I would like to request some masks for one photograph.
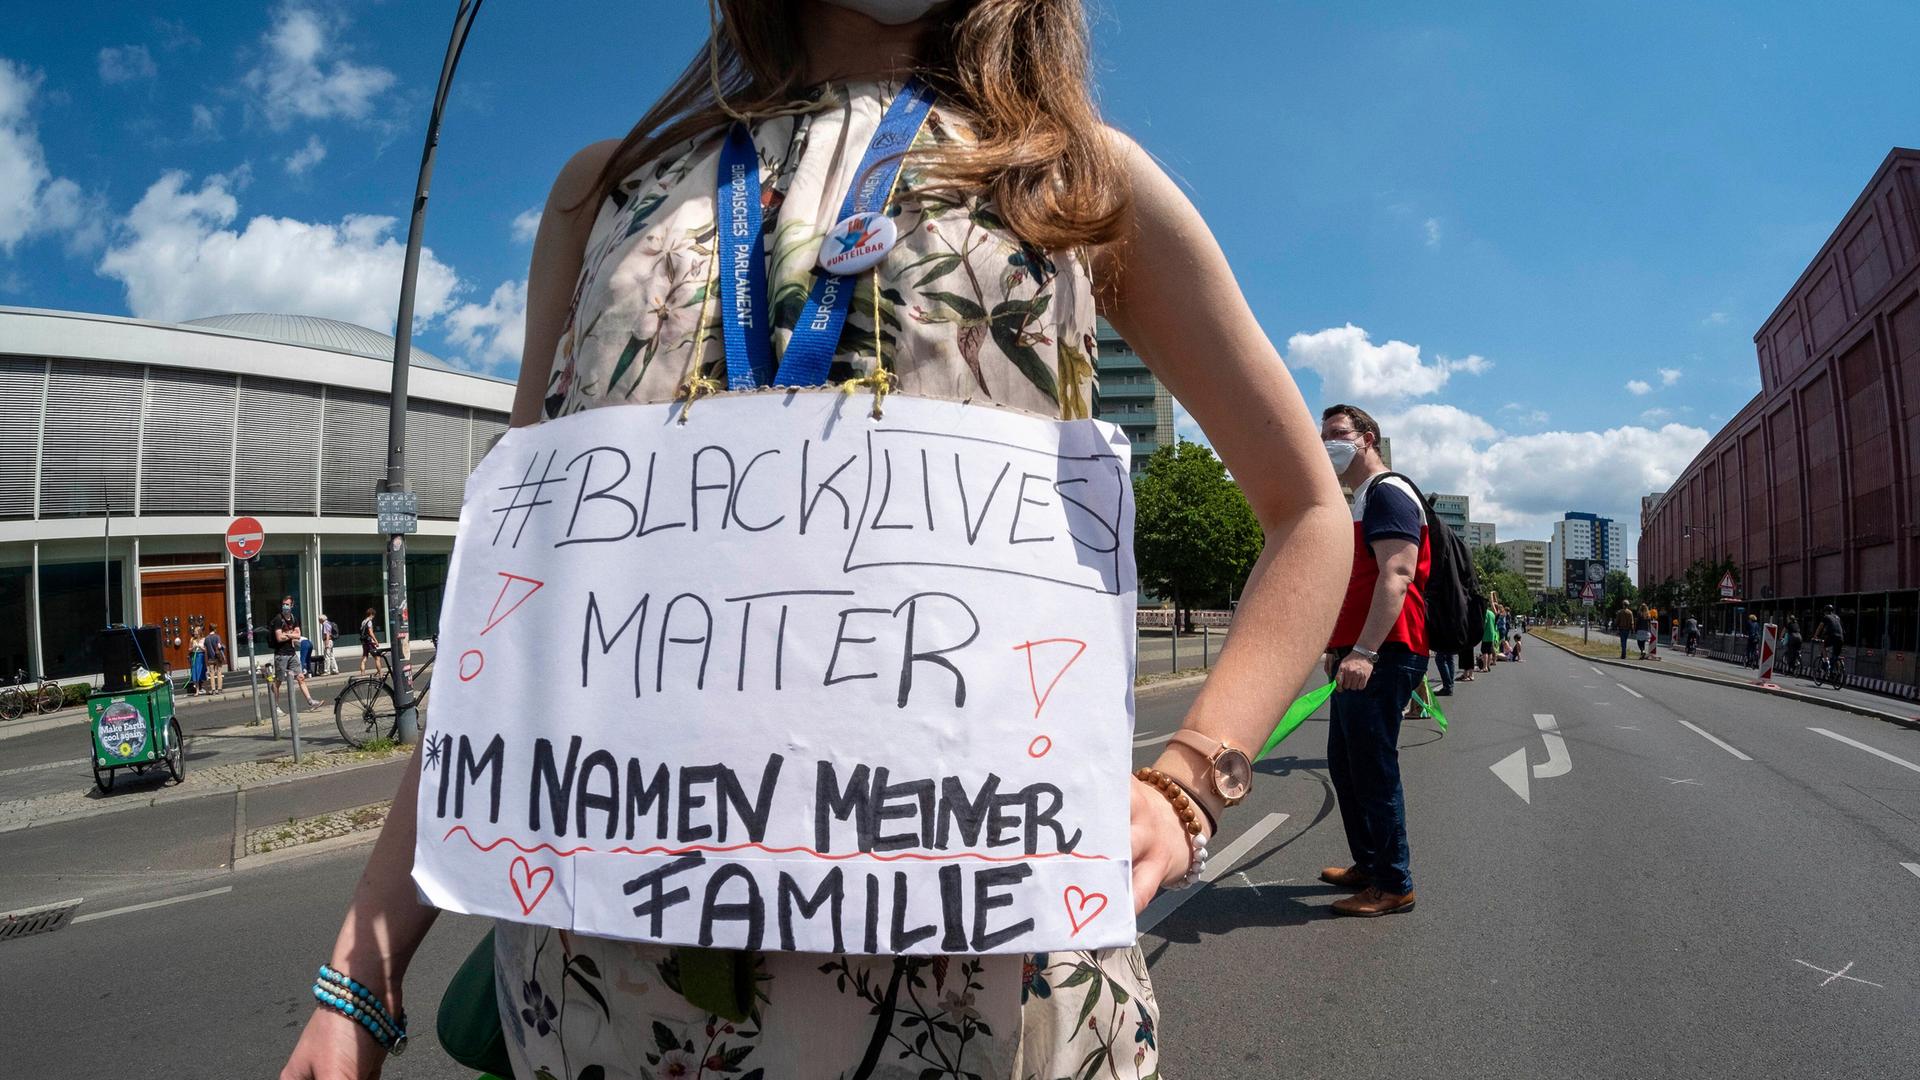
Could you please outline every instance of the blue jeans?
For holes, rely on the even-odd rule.
[[[1391,642],[1383,646],[1367,686],[1359,691],[1341,690],[1333,693],[1328,741],[1329,772],[1354,864],[1367,874],[1372,883],[1387,893],[1408,893],[1412,888],[1403,791],[1396,747],[1403,710],[1414,688],[1427,671],[1428,657],[1413,655],[1405,645]]]
[[[1435,660],[1435,665],[1442,684],[1442,689],[1450,693],[1453,689],[1456,675],[1455,664],[1455,655],[1450,652],[1443,652],[1436,655]]]
[[[1620,659],[1627,659],[1627,649],[1630,633],[1629,631],[1622,630],[1617,631],[1620,641]]]

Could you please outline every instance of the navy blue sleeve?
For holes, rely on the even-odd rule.
[[[1394,538],[1405,539],[1418,545],[1421,539],[1422,516],[1414,498],[1398,487],[1382,480],[1374,484],[1368,492],[1362,523],[1364,540],[1369,544],[1385,539]]]

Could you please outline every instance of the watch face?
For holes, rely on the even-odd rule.
[[[1253,775],[1252,764],[1248,756],[1238,749],[1226,748],[1214,760],[1213,780],[1217,791],[1225,799],[1235,803],[1243,799],[1250,793]]]
[[[1603,582],[1606,574],[1606,565],[1603,563],[1590,563],[1586,571],[1588,580],[1597,583]]]

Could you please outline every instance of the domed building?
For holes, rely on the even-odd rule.
[[[385,473],[392,337],[357,325],[313,316],[245,312],[173,324],[76,312],[0,307],[0,669],[8,679],[17,668],[59,679],[93,674],[92,635],[107,622],[162,625],[171,666],[186,668],[185,641],[195,626],[216,625],[242,667],[243,644],[231,628],[244,625],[240,567],[224,552],[223,531],[237,514],[261,519],[267,543],[252,565],[252,622],[263,626],[283,595],[293,594],[310,633],[322,611],[341,627],[340,647],[358,653],[358,623],[370,606],[385,625],[383,539],[375,529],[375,492]],[[420,511],[419,532],[408,539],[409,614],[416,639],[434,634],[465,479],[506,427],[514,384],[457,368],[414,347],[409,385],[407,466]]]

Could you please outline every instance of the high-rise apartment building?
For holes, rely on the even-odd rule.
[[[1127,434],[1132,448],[1132,469],[1137,473],[1156,449],[1174,443],[1173,398],[1135,351],[1105,319],[1096,322],[1097,355],[1095,359],[1098,379],[1097,418],[1117,425]]]
[[[1469,521],[1461,532],[1462,538],[1471,549],[1495,546],[1497,529],[1494,523]]]
[[[1527,582],[1529,589],[1537,593],[1543,593],[1549,590],[1549,542],[1540,540],[1513,540],[1498,543],[1494,546],[1504,553],[1508,568],[1521,575]]]
[[[1548,563],[1549,589],[1566,589],[1571,593],[1577,592],[1586,582],[1600,583],[1609,570],[1625,571],[1627,564],[1623,527],[1612,519],[1585,512],[1567,512],[1562,521],[1555,522],[1549,546]]]
[[[1429,498],[1435,517],[1444,522],[1456,533],[1465,537],[1470,517],[1470,496],[1434,492]]]

